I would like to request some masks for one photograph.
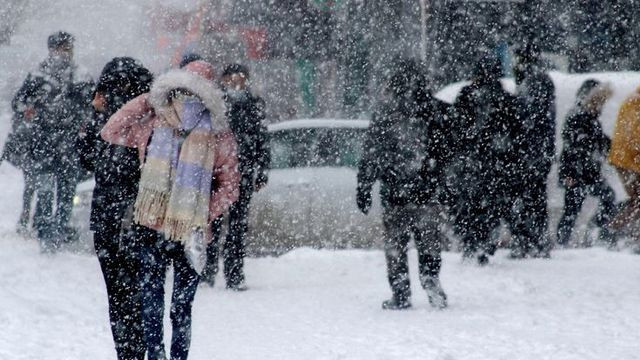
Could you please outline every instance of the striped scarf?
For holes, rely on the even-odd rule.
[[[184,243],[189,240],[194,231],[204,231],[209,224],[209,205],[211,192],[214,155],[211,149],[216,137],[212,131],[210,113],[196,96],[173,100],[171,105],[155,110],[159,120],[155,125],[147,151],[147,155],[142,168],[138,193],[134,209],[134,219],[137,223],[163,232],[168,239]]]

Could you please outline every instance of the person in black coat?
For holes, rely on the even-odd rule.
[[[426,87],[426,80],[417,62],[409,60],[401,60],[396,64],[396,68],[388,83],[388,96],[376,107],[363,147],[363,155],[358,168],[357,205],[361,211],[367,215],[372,203],[372,187],[378,179],[381,183],[380,195],[382,200],[385,249],[388,281],[392,291],[392,297],[382,303],[383,309],[396,310],[411,307],[411,293],[407,254],[409,242],[413,235],[418,253],[420,283],[427,293],[431,305],[437,308],[447,307],[447,298],[440,283],[439,276],[441,265],[440,207],[438,195],[442,188],[443,172],[447,151],[447,136],[444,121],[448,106],[430,95]]]
[[[40,65],[37,71],[30,73],[13,100],[13,110],[30,123],[30,145],[28,149],[29,164],[35,178],[36,190],[36,207],[33,221],[43,252],[54,252],[62,241],[74,237],[75,231],[68,226],[72,208],[72,200],[79,177],[78,156],[73,139],[77,138],[82,123],[92,116],[90,106],[93,81],[73,62],[73,36],[65,32],[57,32],[48,38],[49,55]]]
[[[516,64],[514,69],[519,107],[519,116],[525,132],[520,145],[520,152],[522,156],[523,173],[527,190],[522,197],[523,208],[522,218],[527,228],[531,229],[532,235],[527,241],[514,243],[511,254],[515,257],[534,256],[546,257],[550,255],[551,245],[548,232],[547,188],[547,180],[555,155],[555,124],[556,120],[555,89],[553,82],[549,76],[541,70],[539,49],[532,43],[516,50]]]
[[[601,172],[601,163],[609,150],[611,141],[603,132],[598,119],[602,111],[603,105],[611,95],[611,89],[595,80],[586,80],[579,90],[576,106],[571,110],[566,120],[563,131],[563,150],[560,157],[559,176],[561,187],[565,188],[565,197],[564,210],[559,223],[557,231],[559,245],[566,246],[569,240],[577,217],[587,194],[600,198],[600,207],[593,222],[601,227],[601,239],[614,247],[616,239],[606,226],[615,214],[615,197],[613,189],[608,185]]]
[[[111,144],[101,140],[100,131],[110,116],[129,100],[148,91],[153,78],[151,73],[134,59],[127,57],[117,57],[106,64],[100,76],[95,93],[93,103],[96,113],[92,122],[86,124],[82,137],[78,142],[81,163],[84,168],[94,173],[95,181],[91,208],[90,227],[94,232],[94,244],[105,282],[107,291],[112,332],[118,358],[122,360],[138,359],[143,360],[145,355],[145,346],[142,327],[140,289],[138,276],[140,265],[139,255],[137,249],[139,238],[146,236],[153,237],[153,232],[142,227],[131,225],[132,208],[137,194],[140,171],[140,165],[136,149]]]
[[[463,88],[454,103],[452,127],[455,147],[452,151],[454,155],[448,171],[449,185],[453,190],[456,200],[451,208],[454,215],[454,228],[462,240],[464,258],[477,257],[478,262],[483,265],[487,263],[490,255],[494,254],[496,247],[491,235],[500,223],[500,219],[505,219],[515,239],[526,237],[525,231],[516,218],[517,210],[512,209],[513,205],[511,194],[515,186],[515,173],[519,165],[518,143],[522,135],[522,128],[517,116],[516,98],[504,90],[499,80],[501,71],[498,59],[485,53],[476,64],[471,84]]]
[[[239,198],[231,207],[229,211],[229,226],[227,236],[223,248],[224,275],[227,288],[238,291],[246,290],[244,270],[245,244],[245,236],[248,229],[248,214],[250,201],[253,193],[262,189],[268,183],[268,170],[270,163],[270,152],[266,127],[264,123],[265,115],[265,104],[263,99],[251,93],[247,83],[249,79],[249,71],[245,66],[237,64],[230,64],[224,70],[221,77],[221,83],[227,108],[227,115],[231,129],[237,139],[239,168],[241,175],[240,193]],[[213,240],[207,247],[207,264],[203,273],[203,280],[210,285],[214,285],[214,280],[218,270],[219,239],[222,225],[222,218],[218,218],[213,225]]]

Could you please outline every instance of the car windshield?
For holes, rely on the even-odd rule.
[[[271,160],[271,168],[276,169],[308,167],[347,167],[356,168],[361,154],[365,129],[341,128],[302,128],[276,131],[270,134],[272,162]]]

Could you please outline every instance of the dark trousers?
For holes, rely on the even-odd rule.
[[[35,194],[36,188],[36,178],[34,173],[30,170],[23,170],[24,183],[23,196],[23,202],[22,209],[20,217],[19,224],[23,229],[27,228],[29,223],[31,212],[32,201]]]
[[[106,224],[94,232],[94,246],[104,278],[107,292],[111,329],[115,345],[118,360],[144,360],[145,352],[144,337],[142,319],[142,306],[139,279],[140,262],[138,244],[135,231],[121,239],[119,227]]]
[[[527,182],[528,186],[524,192],[522,197],[523,201],[522,222],[524,227],[530,230],[530,240],[521,244],[527,248],[521,249],[526,252],[537,251],[549,251],[551,246],[548,231],[547,185],[546,172],[544,176],[540,175],[533,177]]]
[[[170,360],[183,360],[187,358],[191,340],[191,323],[192,307],[199,281],[199,276],[186,258],[183,245],[177,242],[167,240],[156,232],[148,230],[145,236],[141,236],[141,253],[142,299],[144,331],[149,360],[165,359],[165,348],[163,340],[164,290],[167,268],[172,263],[174,272],[174,280],[170,316],[172,324],[172,336],[170,354]]]
[[[393,206],[383,209],[383,221],[385,232],[385,252],[388,280],[394,297],[401,301],[408,301],[411,296],[408,262],[407,254],[409,242],[413,234],[414,240],[418,254],[419,269],[421,285],[426,286],[425,280],[429,277],[438,277],[441,266],[441,252],[442,246],[439,232],[438,207],[433,205],[422,206],[409,205],[405,206]]]
[[[224,266],[224,276],[228,287],[232,287],[244,283],[245,279],[244,271],[245,243],[245,236],[248,230],[248,211],[253,189],[242,187],[240,193],[240,198],[229,208],[229,227],[222,253]],[[213,241],[207,246],[207,266],[202,276],[209,278],[215,278],[218,271],[218,264],[220,244],[219,243],[223,217],[220,217],[213,222],[212,227]]]
[[[34,225],[37,231],[43,250],[47,251],[54,250],[59,246],[62,239],[67,235],[66,230],[71,214],[73,206],[73,198],[77,181],[75,174],[66,174],[62,170],[60,174],[46,173],[40,173],[35,176],[36,204],[34,215]]]
[[[589,195],[599,198],[600,202],[600,206],[594,219],[594,223],[602,228],[602,238],[610,240],[610,234],[607,225],[612,219],[616,211],[615,202],[615,195],[613,189],[606,183],[604,179],[600,179],[592,185],[581,185],[567,188],[565,192],[565,197],[564,210],[558,226],[558,243],[562,245],[566,245],[570,238],[574,225],[586,196]]]
[[[462,244],[463,256],[468,257],[480,252],[491,255],[495,252],[496,244],[492,243],[491,233],[500,223],[501,210],[499,205],[492,199],[471,195],[473,196],[466,197],[467,201],[457,200],[461,202],[456,204],[457,210],[455,217],[454,226],[455,231],[461,238]]]
[[[66,228],[68,225],[73,207],[73,198],[75,194],[77,184],[78,184],[77,170],[72,169],[68,169],[68,171],[61,171],[57,173],[55,177],[56,195],[56,207],[54,223],[56,227],[60,232],[61,234],[66,235]]]
[[[59,240],[56,234],[56,228],[54,225],[53,210],[53,204],[55,196],[55,179],[53,174],[41,173],[35,175],[36,201],[33,222],[41,247],[42,251],[55,251],[59,245]]]

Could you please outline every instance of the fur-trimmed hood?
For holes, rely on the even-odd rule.
[[[168,106],[168,96],[171,91],[178,88],[186,89],[201,99],[203,104],[211,114],[212,131],[219,132],[229,130],[229,126],[226,114],[226,108],[221,91],[210,81],[201,76],[189,71],[182,69],[174,69],[158,77],[152,84],[148,99],[151,106],[156,109]]]

